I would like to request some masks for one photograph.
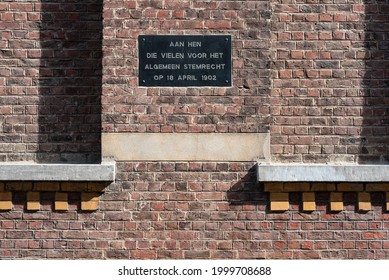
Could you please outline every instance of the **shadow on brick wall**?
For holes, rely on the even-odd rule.
[[[369,0],[365,0],[365,31],[364,46],[365,52],[360,54],[364,56],[365,68],[363,87],[364,105],[362,113],[363,119],[361,134],[359,154],[359,163],[380,163],[385,164],[389,163],[389,35],[389,1]]]
[[[68,1],[58,0],[42,0],[40,33],[41,55],[41,61],[39,73],[40,93],[39,114],[39,133],[38,162],[54,163],[59,162],[76,163],[90,163],[99,162],[101,158],[101,104],[102,82],[102,10],[103,0]]]
[[[264,210],[268,202],[267,195],[263,191],[263,185],[257,182],[256,171],[256,165],[252,166],[246,174],[227,191],[227,198],[230,205],[262,205]]]

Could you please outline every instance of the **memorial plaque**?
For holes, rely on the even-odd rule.
[[[232,83],[231,78],[231,35],[140,35],[138,39],[139,47],[139,86],[174,87],[230,87]]]

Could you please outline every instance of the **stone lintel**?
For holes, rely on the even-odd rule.
[[[308,165],[297,165],[258,163],[257,166],[257,180],[260,182],[389,182],[389,165],[314,165],[316,164]]]
[[[108,163],[96,164],[45,164],[23,163],[4,163],[0,164],[0,181],[104,181],[109,182],[114,181],[115,175],[115,164],[110,162]]]

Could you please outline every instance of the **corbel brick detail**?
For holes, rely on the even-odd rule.
[[[270,193],[270,210],[273,211],[285,211],[289,210],[289,194],[287,193]]]
[[[10,192],[0,192],[0,209],[1,211],[5,211],[12,210],[12,205],[13,207],[12,200],[12,193]]]
[[[328,183],[322,182],[318,183],[300,182],[271,182],[267,183],[264,183],[264,191],[270,193],[270,211],[285,211],[289,209],[289,203],[286,198],[289,196],[289,193],[302,192],[302,206],[300,209],[303,211],[316,211],[316,193],[325,192],[329,192],[329,210],[335,212],[343,211],[344,207],[343,193],[357,192],[356,211],[367,212],[372,210],[371,197],[371,192],[384,192],[386,195],[386,211],[389,211],[389,183]]]
[[[98,210],[100,197],[108,183],[102,182],[0,182],[0,211],[11,211],[13,208],[13,204],[12,197],[14,192],[20,193],[21,192],[25,192],[26,201],[25,208],[28,211],[37,211],[41,210],[41,194],[45,192],[55,192],[52,210],[55,211],[69,211],[69,193],[79,193],[80,202],[79,206],[81,211],[94,211]]]
[[[343,193],[341,192],[332,192],[330,195],[330,211],[338,212],[343,211],[344,207],[343,200]]]
[[[284,190],[284,183],[265,183],[264,186],[264,191],[267,192],[283,192]]]
[[[284,183],[284,192],[305,192],[310,191],[310,184],[308,183]]]
[[[314,211],[316,210],[315,193],[313,192],[305,192],[302,194],[303,206],[303,211]]]
[[[108,183],[106,182],[1,182],[0,188],[0,192],[2,190],[15,192],[15,191],[38,192],[58,192],[56,191],[65,192],[103,192]]]
[[[35,182],[33,188],[34,191],[59,191],[60,189],[60,183],[58,182]]]
[[[68,209],[68,194],[66,193],[56,192],[55,194],[55,198],[54,209],[57,211],[67,211]]]
[[[270,182],[268,183],[264,183],[264,191],[267,192],[389,192],[389,183],[322,183],[296,182]]]
[[[365,191],[368,192],[388,192],[389,190],[389,183],[367,183],[366,186]]]
[[[337,191],[342,192],[359,192],[364,191],[364,185],[360,183],[341,183],[337,184]]]
[[[358,195],[358,207],[359,211],[370,211],[371,209],[371,200],[370,193],[364,192],[359,192]]]
[[[329,192],[337,190],[336,189],[336,184],[332,183],[312,183],[310,189],[312,191],[317,191],[315,192],[321,191],[325,191]]]
[[[81,196],[81,210],[86,211],[95,211],[98,209],[100,194],[98,193],[82,193]]]
[[[27,210],[32,211],[36,211],[40,210],[41,205],[40,202],[40,193],[38,192],[27,192],[27,204],[26,206]]]

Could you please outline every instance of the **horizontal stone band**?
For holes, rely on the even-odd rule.
[[[389,165],[297,165],[275,164],[265,164],[257,164],[257,179],[261,182],[389,182]]]
[[[164,134],[148,133],[105,133],[102,135],[103,157],[113,158],[118,161],[135,160],[154,160],[167,161],[182,160],[205,161],[253,161],[268,158],[269,152],[269,134],[265,133],[179,133],[168,133]]]
[[[3,164],[0,164],[0,181],[108,181],[114,181],[115,167],[114,163],[90,164],[36,164],[14,163],[7,163]]]

